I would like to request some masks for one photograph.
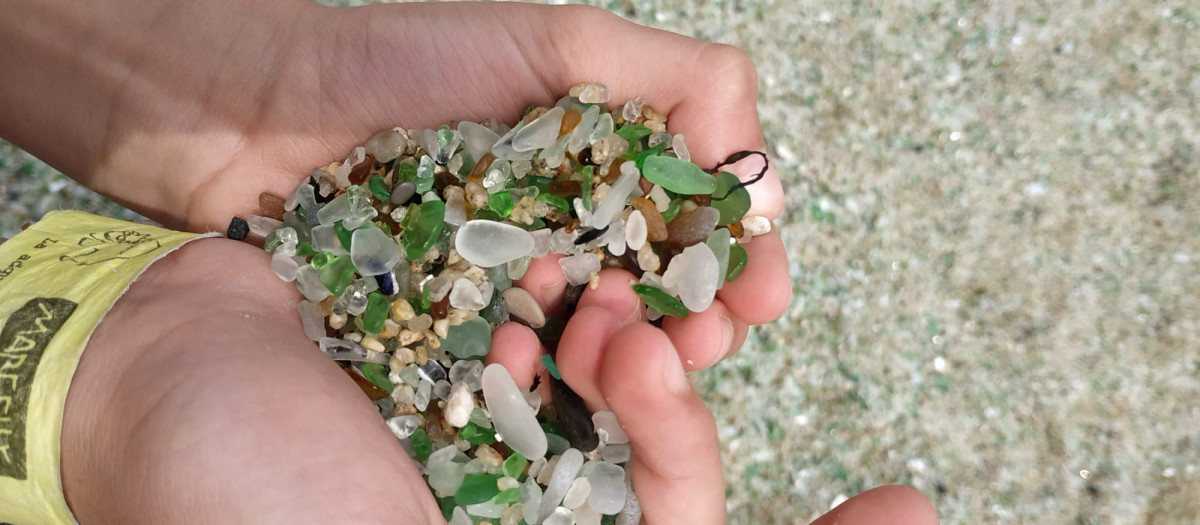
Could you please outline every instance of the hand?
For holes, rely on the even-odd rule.
[[[266,254],[246,244],[219,239],[198,240],[150,267],[108,314],[89,342],[72,384],[64,417],[62,469],[67,498],[78,520],[86,525],[155,523],[441,523],[441,514],[425,483],[364,394],[306,338],[294,312],[300,294],[272,274]],[[712,418],[689,384],[668,339],[645,323],[635,323],[606,338],[602,387],[611,394],[611,407],[630,434],[635,451],[634,474],[647,523],[724,523],[724,487]],[[532,359],[540,348],[512,323],[497,332],[489,361]],[[517,372],[518,381],[528,387],[533,374]],[[576,324],[593,316],[574,318],[567,329],[577,334]]]
[[[671,131],[686,134],[695,162],[710,167],[735,150],[765,150],[756,108],[757,81],[753,64],[738,50],[636,25],[596,8],[507,4],[411,4],[335,10],[297,1],[245,1],[238,10],[185,2],[146,3],[114,0],[83,5],[74,3],[17,4],[9,21],[28,20],[0,33],[34,50],[0,58],[32,73],[0,86],[0,132],[92,187],[169,226],[221,231],[233,215],[254,211],[261,190],[287,195],[313,168],[338,159],[375,132],[400,123],[410,128],[435,126],[445,121],[515,115],[530,102],[547,104],[578,81],[607,81],[617,102],[640,95],[670,118]],[[785,251],[775,231],[748,243],[749,264],[738,280],[725,286],[709,311],[665,324],[687,370],[707,367],[730,355],[744,340],[749,325],[777,319],[792,298]],[[784,202],[777,173],[770,169],[763,180],[750,187],[754,213],[776,219]],[[527,280],[544,306],[554,306],[566,285],[552,264],[547,272],[535,269]],[[63,61],[63,50],[43,42],[56,41],[83,57],[66,68],[22,67],[24,60]],[[742,166],[740,175],[749,176],[758,166]],[[60,68],[68,77],[52,77]],[[112,27],[136,28],[114,33]]]
[[[88,344],[70,389],[63,421],[62,474],[68,501],[79,522],[88,525],[278,523],[433,524],[445,523],[422,478],[359,388],[305,337],[293,309],[300,298],[292,285],[278,280],[268,268],[268,255],[248,245],[220,239],[198,240],[150,267],[106,316]],[[585,294],[580,307],[593,313],[573,318],[562,344],[579,345],[586,354],[605,346],[597,385],[627,431],[635,450],[633,468],[646,523],[724,523],[724,491],[712,418],[687,382],[670,341],[662,332],[643,323],[626,323],[600,305],[603,291]],[[923,497],[907,487],[883,487],[851,499],[815,523],[936,523],[936,515]],[[495,335],[490,361],[525,362],[538,352],[537,343],[514,325],[507,325]],[[516,375],[525,386],[533,380],[528,363]],[[595,341],[580,340],[589,331],[599,335]]]
[[[324,8],[298,0],[245,0],[235,9],[181,1],[148,4],[132,0],[85,3],[49,0],[17,3],[0,21],[0,45],[31,51],[0,56],[0,68],[30,72],[0,85],[0,134],[96,189],[167,225],[199,231],[223,231],[232,216],[254,211],[261,190],[287,195],[313,168],[338,160],[376,131],[401,124],[408,128],[431,127],[455,119],[515,116],[531,102],[546,104],[584,79],[608,83],[615,104],[638,95],[669,116],[671,131],[685,134],[696,162],[708,168],[736,150],[765,150],[756,108],[757,81],[753,63],[738,50],[632,24],[601,10],[587,7],[456,3],[382,5],[351,9]],[[791,296],[784,250],[777,234],[771,232],[748,245],[749,265],[738,281],[725,287],[711,311],[676,324],[688,329],[670,330],[689,370],[709,366],[738,347],[749,324],[773,320],[786,308]],[[771,169],[763,180],[750,187],[754,214],[777,218],[784,199],[776,172]],[[749,161],[733,170],[746,177],[758,169]],[[542,298],[550,304],[556,292]]]

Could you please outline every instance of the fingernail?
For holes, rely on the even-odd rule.
[[[729,317],[721,316],[720,318],[722,326],[722,341],[718,356],[714,363],[723,359],[732,353],[732,344],[734,336],[734,326],[732,321]]]
[[[665,385],[670,392],[678,394],[684,393],[691,390],[691,385],[681,364],[677,355],[672,351],[665,351],[662,366],[664,381]]]

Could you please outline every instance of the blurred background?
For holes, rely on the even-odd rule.
[[[760,76],[760,109],[771,154],[784,181],[789,208],[777,223],[789,247],[795,300],[781,321],[755,329],[740,354],[693,378],[719,420],[732,524],[805,523],[848,496],[886,482],[911,484],[932,498],[945,523],[1200,523],[1200,115],[1200,4],[1187,1],[1075,1],[593,0],[589,2],[643,24],[741,47],[757,62]],[[0,141],[0,236],[9,236],[50,209],[79,208],[128,219],[133,214],[79,186],[15,147]]]

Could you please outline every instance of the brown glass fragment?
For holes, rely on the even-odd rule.
[[[572,218],[564,227],[564,232],[568,234],[572,233],[579,227],[580,223],[579,219]]]
[[[353,167],[348,176],[351,185],[359,185],[366,181],[371,172],[374,163],[370,161],[364,161]]]
[[[699,207],[691,211],[681,213],[672,220],[667,226],[668,237],[666,243],[676,247],[687,247],[705,241],[714,230],[719,219],[719,212],[709,207]]]
[[[582,185],[580,181],[566,180],[555,180],[549,184],[548,188],[549,194],[556,196],[567,196],[574,197],[582,194]]]
[[[476,164],[468,176],[468,181],[475,182],[480,182],[486,174],[488,169],[495,159],[494,155],[490,152],[483,155]]]
[[[401,228],[400,224],[391,217],[390,213],[381,213],[378,217],[383,223],[387,225],[390,231],[394,235],[400,233],[402,228]]]
[[[741,238],[744,234],[744,228],[740,221],[736,221],[727,225],[732,238],[737,239]]]
[[[709,206],[712,200],[711,195],[701,194],[691,196],[691,200],[701,207],[705,206]]]
[[[279,220],[283,219],[285,200],[275,195],[268,192],[262,192],[259,196],[260,215],[274,219]]]
[[[639,179],[639,186],[642,191],[642,195],[649,195],[655,185],[643,177]]]
[[[449,307],[449,293],[441,299],[443,300],[433,302],[430,307],[430,315],[437,319],[443,319],[448,315]]]
[[[442,417],[441,410],[435,402],[430,402],[426,409],[425,414],[424,427],[430,439],[434,442],[445,442],[449,439],[441,424]]]
[[[560,127],[559,138],[561,138],[572,132],[577,127],[581,120],[582,115],[577,109],[571,109],[565,113]]]
[[[352,367],[347,367],[343,369],[367,396],[374,402],[389,396],[388,392],[380,388],[372,383]]]
[[[610,166],[608,171],[602,178],[603,183],[614,184],[619,179],[621,172],[621,165],[627,161],[623,158],[617,158]],[[643,188],[643,194],[648,194],[650,188]],[[638,182],[648,182],[642,177]]]
[[[653,202],[644,197],[640,197],[633,200],[633,207],[642,214],[647,226],[647,240],[651,242],[660,242],[668,239],[668,229],[660,213],[655,206]]]
[[[445,172],[436,173],[434,180],[434,187],[440,195],[445,193],[444,192],[447,187],[460,184],[458,178],[453,174],[447,171]]]

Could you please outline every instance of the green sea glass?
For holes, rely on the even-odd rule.
[[[341,295],[353,279],[356,271],[349,255],[342,255],[336,257],[326,265],[319,269],[318,276],[322,284],[334,295]]]
[[[652,183],[658,184],[667,190],[680,194],[692,195],[699,194],[712,194],[717,187],[716,178],[691,162],[673,157],[661,156],[648,157],[644,163],[643,176]]]
[[[466,359],[486,356],[491,344],[492,332],[490,324],[484,318],[476,317],[459,325],[450,327],[447,337],[441,341],[442,348],[459,359]]]
[[[444,226],[445,203],[438,201],[431,201],[420,204],[417,217],[411,221],[402,234],[401,240],[405,250],[407,260],[415,261],[420,259],[438,239]]]
[[[632,287],[634,291],[643,301],[648,306],[652,307],[662,314],[677,317],[687,317],[689,313],[688,309],[678,300],[657,287],[641,284],[634,284]]]
[[[710,205],[720,213],[718,224],[723,225],[730,224],[741,219],[749,209],[751,204],[749,192],[743,187],[730,192],[729,190],[740,183],[740,179],[734,174],[727,172],[721,172],[717,177],[717,188],[713,193],[713,198]]]
[[[736,279],[745,268],[748,260],[748,256],[746,250],[740,244],[730,245],[729,259],[725,279],[726,282],[730,282]]]
[[[384,322],[388,316],[390,308],[390,303],[387,297],[383,294],[379,292],[371,292],[368,296],[367,306],[362,316],[363,320],[363,326],[366,331],[377,334],[383,330]]]

